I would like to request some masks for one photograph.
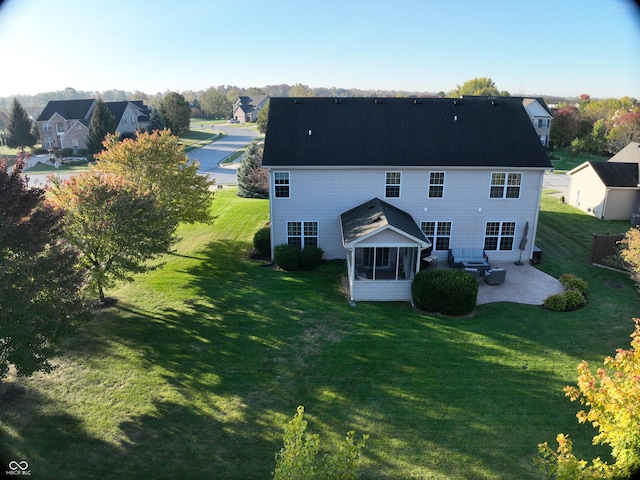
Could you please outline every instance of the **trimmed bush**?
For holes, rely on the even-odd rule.
[[[479,285],[477,280],[465,272],[458,270],[425,270],[417,273],[412,284],[412,295],[417,308],[430,312],[456,316],[465,315],[473,311],[476,305]]]
[[[576,289],[565,290],[564,295],[566,302],[566,309],[571,310],[576,309],[584,305],[585,301],[584,294],[580,291]]]
[[[304,270],[314,270],[322,264],[323,256],[323,251],[321,248],[313,246],[307,246],[302,250],[301,255],[301,265]]]
[[[259,256],[267,257],[270,256],[271,243],[270,236],[270,227],[263,227],[256,232],[253,239],[253,245],[256,252]]]
[[[550,310],[555,311],[565,311],[567,308],[567,301],[566,297],[564,293],[559,293],[551,295],[545,299],[544,303],[544,307]]]
[[[287,271],[291,271],[300,269],[301,263],[301,252],[298,247],[286,244],[282,244],[274,247],[274,256],[276,262],[280,268]]]
[[[569,273],[565,273],[560,276],[559,280],[562,284],[567,290],[578,290],[582,294],[586,293],[588,283],[584,280],[574,275]]]

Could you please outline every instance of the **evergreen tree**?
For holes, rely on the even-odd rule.
[[[10,148],[31,147],[35,145],[36,141],[36,137],[31,133],[32,123],[25,110],[15,97],[14,98],[7,127],[8,136],[7,140],[7,144]]]
[[[171,130],[173,135],[179,136],[189,131],[191,110],[189,104],[185,99],[184,96],[175,92],[170,92],[164,96],[160,105],[160,110],[164,119],[166,127]]]
[[[98,99],[92,114],[89,125],[89,132],[87,140],[87,148],[90,154],[96,154],[103,150],[102,143],[109,132],[114,134],[117,126],[115,118],[104,102],[100,99]]]
[[[165,121],[161,112],[159,109],[153,109],[152,114],[151,112],[149,123],[146,129],[147,133],[152,133],[157,130],[160,131],[166,129]]]
[[[266,170],[262,168],[262,157],[263,151],[258,146],[257,142],[253,141],[247,148],[245,152],[240,166],[237,172],[238,190],[238,196],[248,198],[268,198],[269,189],[268,184],[268,174]]]

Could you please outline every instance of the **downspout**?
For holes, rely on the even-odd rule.
[[[531,240],[532,238],[532,242],[528,242],[528,250],[527,257],[530,262],[531,256],[537,235],[537,231],[539,216],[542,193],[543,187],[543,181],[545,172],[546,171],[542,170],[540,175],[539,188],[537,207],[535,211]]]
[[[271,168],[267,168],[268,173],[269,177],[269,211],[270,233],[270,242],[271,256],[272,266],[275,262],[274,249],[274,235],[273,208],[273,202],[275,186],[273,183],[273,173]]]

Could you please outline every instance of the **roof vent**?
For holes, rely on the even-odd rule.
[[[341,104],[342,102],[342,101],[336,98],[335,101],[334,99],[335,104]]]
[[[308,136],[311,137],[312,135],[312,131],[310,128],[308,131]]]
[[[459,105],[458,101],[457,100],[453,100],[453,104],[455,105]]]
[[[294,104],[301,104],[302,102],[302,100],[300,99],[294,99]]]
[[[383,219],[379,216],[378,216],[374,218],[372,222],[372,223],[376,223],[381,221]]]
[[[370,204],[368,207],[369,210],[373,209],[375,206],[374,204]]]
[[[454,115],[453,118],[454,123],[458,121],[458,115]]]
[[[493,100],[491,100],[491,104],[492,106],[496,106],[497,105],[495,101]]]
[[[416,99],[414,99],[413,102],[415,105],[419,104],[418,100]]]
[[[374,103],[377,104],[381,104],[381,103],[378,99],[374,99]]]

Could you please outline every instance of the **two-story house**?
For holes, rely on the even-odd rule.
[[[271,98],[262,167],[269,169],[272,249],[279,244],[312,245],[322,248],[327,259],[347,258],[352,300],[411,300],[411,281],[426,254],[445,262],[450,247],[484,248],[491,261],[516,261],[521,252],[518,248],[525,224],[529,222],[529,240],[521,257],[530,259],[536,231],[544,171],[552,167],[521,101],[508,98]]]
[[[265,95],[254,95],[252,96],[246,95],[244,96],[238,96],[233,105],[233,118],[241,123],[252,122],[256,122],[260,111],[267,104],[269,97]]]
[[[50,101],[40,115],[37,120],[42,146],[48,149],[58,149],[71,148],[75,152],[81,149],[86,149],[89,130],[88,126],[96,103],[95,99]],[[116,120],[116,133],[131,133],[145,128],[149,123],[150,109],[140,101],[104,102]]]

